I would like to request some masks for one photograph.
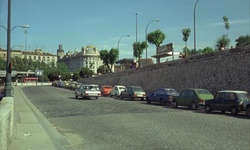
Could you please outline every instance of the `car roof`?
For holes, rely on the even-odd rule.
[[[158,89],[171,90],[176,90],[173,88],[158,88]]]
[[[234,90],[221,90],[223,91],[218,91],[218,93],[248,93],[246,91]]]
[[[185,89],[181,90],[183,91],[184,90],[206,90],[208,89],[196,88],[187,88]]]
[[[141,89],[141,86],[126,86],[129,87],[140,87]]]
[[[120,85],[115,85],[115,87],[124,87],[126,86]]]

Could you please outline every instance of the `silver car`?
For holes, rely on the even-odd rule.
[[[85,98],[89,98],[93,97],[97,99],[101,96],[101,92],[98,85],[92,84],[81,84],[81,86],[77,89],[75,91],[75,98],[78,99],[78,97]]]

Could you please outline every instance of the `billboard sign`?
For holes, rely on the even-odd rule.
[[[161,46],[160,45],[157,49],[157,55],[161,55],[168,54],[168,53],[173,51],[173,43],[171,43]]]

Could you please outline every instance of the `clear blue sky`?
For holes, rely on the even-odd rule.
[[[159,29],[165,33],[166,38],[163,44],[174,42],[174,50],[180,53],[185,45],[181,31],[184,28],[191,28],[191,34],[188,41],[188,48],[193,49],[194,45],[194,33],[193,35],[194,23],[193,15],[194,13],[194,5],[197,0],[12,0],[12,26],[29,24],[31,28],[25,30],[28,31],[27,38],[27,50],[32,51],[36,48],[42,48],[43,51],[55,54],[59,44],[62,44],[65,51],[74,50],[79,50],[84,46],[91,45],[96,46],[99,50],[117,48],[119,39],[124,35],[129,34],[131,37],[123,37],[120,41],[120,58],[133,58],[133,52],[132,44],[136,41],[136,12],[137,14],[137,40],[140,42],[145,40],[145,32],[147,24],[154,19],[158,19],[161,21],[151,23],[148,27],[148,33],[153,31]],[[229,35],[231,41],[230,45],[235,46],[235,40],[241,35],[249,34],[250,27],[249,22],[250,17],[249,10],[250,7],[249,0],[200,0],[197,5],[196,10],[196,33],[197,49],[202,49],[206,47],[214,47],[215,40],[222,35],[227,33],[222,19],[224,15],[228,17],[230,26]],[[15,28],[12,32],[12,46],[25,44],[25,38],[24,29],[20,28]],[[0,0],[0,25],[7,26],[7,0]],[[6,31],[0,27],[0,44],[2,48],[6,48]],[[148,48],[148,57],[155,55],[155,46],[151,44]],[[24,50],[24,47],[17,47],[13,48]],[[144,51],[143,57],[146,56]]]

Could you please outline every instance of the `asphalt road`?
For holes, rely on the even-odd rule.
[[[39,86],[35,87],[24,87],[23,90],[25,94],[29,99],[43,114],[67,139],[76,150],[201,150],[250,150],[250,119],[246,117],[244,113],[234,116],[227,114],[223,114],[216,112],[208,114],[201,110],[192,111],[187,108],[183,108],[175,109],[170,106],[162,106],[155,104],[148,104],[144,101],[136,101],[122,100],[106,97],[101,97],[97,100],[93,99],[89,100],[80,99],[78,100],[74,98],[74,92],[66,89],[47,86]]]

